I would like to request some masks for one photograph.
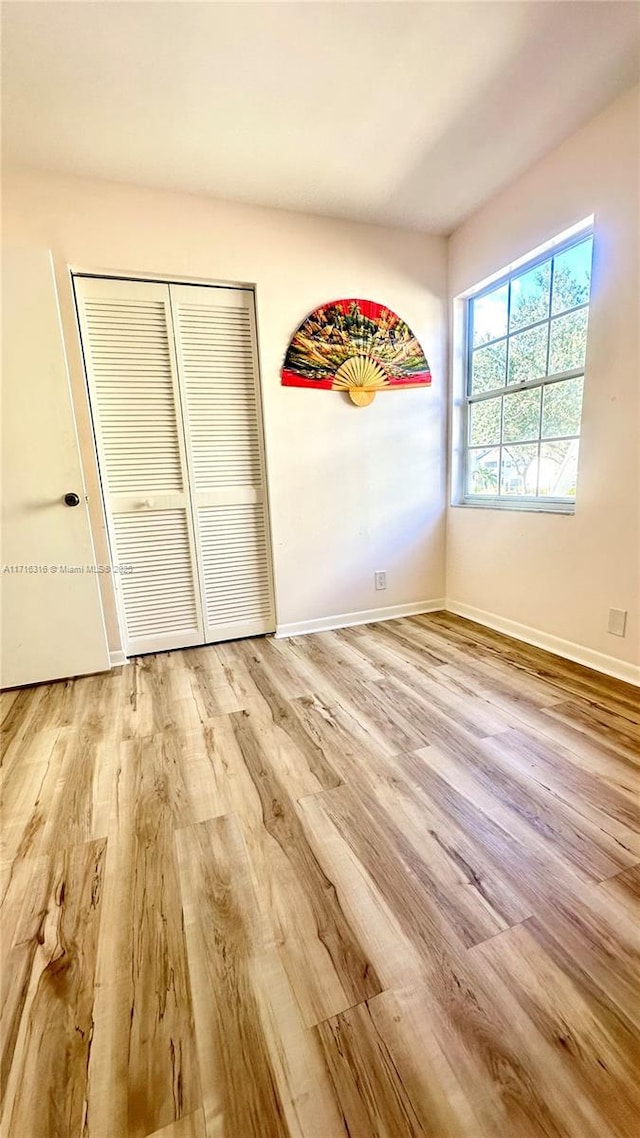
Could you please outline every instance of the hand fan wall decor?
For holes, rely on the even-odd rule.
[[[347,391],[356,406],[365,406],[373,402],[376,392],[429,385],[431,381],[430,369],[420,344],[405,322],[386,306],[370,301],[352,298],[333,301],[315,309],[297,329],[289,345],[281,373],[283,385]]]

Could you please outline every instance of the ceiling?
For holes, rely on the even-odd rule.
[[[65,2],[3,3],[3,138],[6,161],[67,172],[345,218],[447,233],[508,181],[588,119],[639,77],[639,5],[632,0],[532,0],[340,3],[292,2]]]

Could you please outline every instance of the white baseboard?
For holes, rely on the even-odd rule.
[[[128,663],[128,658],[122,650],[115,651],[110,651],[109,655],[110,659],[110,666],[113,668],[122,666]]]
[[[629,683],[640,686],[640,666],[635,665],[589,648],[555,636],[467,604],[447,599],[444,606],[446,610],[567,659]]]
[[[327,616],[308,621],[278,625],[275,634],[275,638],[282,638],[387,620],[441,610],[445,608],[445,599],[435,599],[374,609]]]

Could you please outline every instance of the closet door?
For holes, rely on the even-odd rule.
[[[130,655],[202,643],[204,636],[198,576],[171,321],[169,286],[164,284],[76,276],[75,286],[96,438],[122,629],[126,631],[126,652]]]
[[[196,540],[200,570],[206,641],[216,641],[271,632],[275,627],[266,493],[254,302],[251,290],[171,284],[170,289],[179,371]]]

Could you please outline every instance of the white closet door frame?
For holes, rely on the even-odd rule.
[[[275,631],[275,612],[272,545],[266,471],[263,418],[254,293],[252,289],[196,284],[171,284],[170,292],[178,367],[181,378],[180,386],[196,545],[199,553],[202,606],[206,643],[265,634]],[[252,390],[255,400],[255,424],[258,452],[258,462],[252,485],[232,485],[203,489],[198,486],[193,432],[189,411],[189,371],[179,310],[181,304],[192,306],[209,304],[233,310],[244,309],[249,318]],[[229,607],[237,606],[239,615],[226,622],[211,614],[212,604],[208,591],[207,548],[213,544],[204,537],[203,522],[207,509],[211,515],[216,507],[247,512],[245,507],[256,506],[255,514],[262,524],[262,533],[252,535],[256,547],[260,537],[260,551],[250,555],[250,563],[260,561],[262,580],[258,582],[263,598],[258,615],[242,614],[248,602],[233,598]],[[251,522],[246,520],[243,540],[252,543]],[[223,541],[228,537],[222,528]]]
[[[125,653],[129,656],[203,644],[204,626],[199,575],[189,491],[188,467],[184,444],[181,407],[171,312],[169,285],[165,283],[82,274],[78,272],[73,278],[93,426],[96,440],[98,467],[104,503],[112,565],[112,577]],[[148,499],[141,493],[114,494],[110,490],[105,458],[106,444],[101,420],[99,395],[91,359],[91,337],[83,301],[90,299],[103,300],[107,282],[110,296],[123,302],[154,299],[163,303],[169,349],[168,355],[176,420],[176,431],[182,487],[180,493],[156,489]],[[120,564],[121,554],[118,549],[115,515],[136,515],[149,518],[161,511],[180,510],[185,516],[196,612],[196,626],[191,630],[157,632],[149,636],[132,636],[128,634],[126,608],[126,577],[113,569]]]

